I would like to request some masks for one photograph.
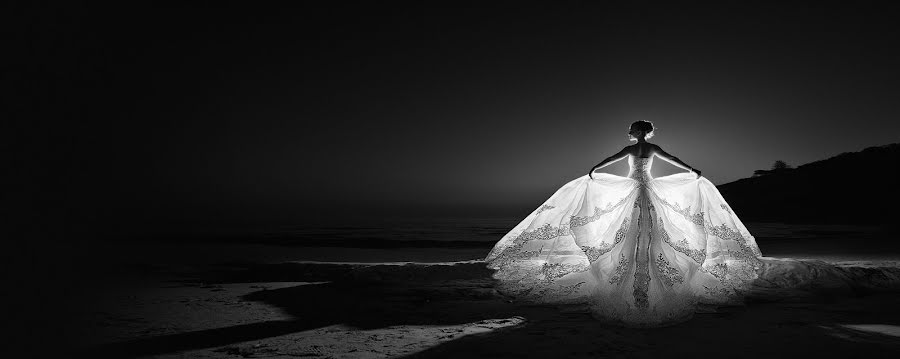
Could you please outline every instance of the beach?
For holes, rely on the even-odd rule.
[[[499,357],[648,357],[662,354],[680,356],[723,354],[734,356],[896,357],[900,350],[900,258],[888,251],[802,254],[810,239],[829,249],[828,237],[842,243],[844,233],[833,228],[805,239],[802,229],[793,231],[792,238],[779,238],[779,245],[760,244],[770,265],[743,306],[708,308],[689,321],[658,329],[624,328],[599,322],[582,308],[529,305],[498,293],[490,270],[481,262],[490,245],[454,248],[393,248],[311,247],[248,243],[136,242],[98,242],[86,247],[70,246],[56,249],[55,269],[19,293],[27,300],[14,315],[33,326],[14,347],[28,357],[66,356],[87,357],[231,358],[240,357],[276,358]],[[755,232],[767,233],[764,227],[756,226]],[[778,233],[780,227],[773,226],[768,233]],[[774,254],[766,248],[782,250]]]

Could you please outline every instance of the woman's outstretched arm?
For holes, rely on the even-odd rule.
[[[654,145],[654,151],[656,155],[670,163],[687,171],[696,172],[699,177],[701,172],[688,165],[676,157],[666,152],[660,147],[658,145]]]
[[[591,179],[592,175],[595,170],[600,169],[610,164],[620,160],[626,157],[629,153],[626,147],[619,152],[605,159],[596,165],[592,167],[588,174]]]

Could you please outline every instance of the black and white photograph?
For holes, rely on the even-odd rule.
[[[1,358],[37,358],[885,358],[900,356],[900,4],[873,2],[420,1],[168,2],[15,1],[4,5],[4,71],[3,160],[2,337]]]

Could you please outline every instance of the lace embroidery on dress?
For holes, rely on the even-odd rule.
[[[723,203],[724,204],[720,204],[720,207],[726,212],[730,215],[732,213],[730,209],[727,205]]]
[[[621,200],[614,204],[611,203],[607,204],[607,209],[601,209],[598,207],[594,207],[594,214],[590,216],[571,216],[569,222],[569,227],[572,228],[580,227],[588,224],[597,220],[604,215],[609,213],[616,209],[626,202],[627,197],[623,197]]]
[[[683,210],[677,202],[673,205],[663,199],[659,199],[663,204],[680,214],[696,225],[701,226],[710,234],[725,240],[730,240],[735,241],[743,251],[739,252],[729,251],[739,257],[758,262],[757,257],[762,256],[757,246],[750,246],[745,238],[740,232],[730,228],[725,223],[718,226],[706,223],[704,219],[704,211],[691,215],[689,206]],[[706,253],[691,253],[692,249],[687,245],[687,241],[683,240],[677,243],[671,243],[668,235],[663,229],[663,240],[677,250],[695,259],[698,263],[702,263],[706,256]],[[732,213],[725,204],[721,204],[721,208],[730,214]]]
[[[756,257],[761,256],[757,246],[751,247],[747,244],[747,240],[737,231],[730,228],[724,224],[717,226],[709,225],[707,228],[708,233],[724,240],[729,240],[734,241],[738,244],[742,251],[741,256],[751,260],[758,261]]]
[[[501,251],[496,256],[494,265],[500,268],[506,267],[508,264],[522,260],[533,258],[538,256],[540,250],[532,251],[521,251],[527,241],[518,236],[514,241],[512,245],[504,248],[496,248]],[[493,250],[491,254],[492,255],[494,254]]]
[[[650,275],[648,246],[643,248],[639,247],[635,253],[635,269],[633,287],[633,294],[636,306],[642,310],[646,310],[649,306],[649,299],[648,294],[649,288],[649,284],[651,280]],[[640,228],[641,218],[642,216],[638,216],[638,228]],[[640,243],[640,236],[638,236],[637,242]],[[652,220],[647,222],[652,224]],[[652,228],[650,228],[650,233],[652,233]],[[650,242],[652,243],[652,238],[650,238]]]
[[[601,247],[581,246],[580,247],[588,258],[589,262],[593,263],[603,254],[611,250],[614,245],[610,245],[602,242]]]
[[[661,217],[658,221],[658,225],[660,229],[661,235],[663,242],[667,244],[677,251],[689,257],[699,264],[703,264],[706,257],[706,250],[692,249],[685,238],[678,242],[672,242],[670,237],[667,231],[665,231],[663,219],[662,221]]]
[[[630,219],[629,217],[625,217],[620,227],[615,234],[614,243],[620,243],[625,237],[627,232],[628,226]]]
[[[633,161],[633,167],[631,170],[629,177],[637,181],[640,187],[645,187],[647,182],[648,182],[652,179],[649,174],[649,172],[646,167],[651,160],[651,158],[638,158]]]
[[[522,233],[516,240],[521,240],[525,242],[533,240],[550,240],[569,233],[569,228],[566,226],[555,227],[548,224],[542,226],[533,230]]]
[[[601,256],[609,252],[624,240],[628,228],[629,218],[626,217],[615,234],[614,241],[612,244],[608,243],[601,243],[599,247],[585,246],[580,247],[585,253],[591,263],[597,260]]]
[[[725,280],[725,275],[727,272],[727,264],[725,263],[718,263],[705,270],[709,273],[723,281]]]
[[[538,214],[539,214],[547,210],[549,210],[555,208],[555,206],[543,204],[540,208],[537,209],[535,213]]]
[[[571,296],[573,292],[577,291],[580,287],[586,283],[584,281],[571,285],[564,285],[557,288],[547,288],[540,290],[536,295],[543,298],[554,297],[561,297],[563,298]]]
[[[682,283],[684,279],[683,275],[674,267],[670,265],[668,261],[661,252],[659,253],[656,259],[657,268],[662,275],[662,281],[666,286],[671,287],[675,284]]]
[[[733,295],[733,291],[729,290],[728,288],[722,287],[711,288],[707,286],[704,286],[705,292],[706,295],[713,298],[719,298],[720,300],[727,299]]]
[[[704,226],[704,213],[705,212],[701,211],[692,215],[690,210],[691,206],[682,209],[678,203],[676,203],[673,205],[668,202],[662,198],[657,198],[661,203],[671,209],[675,212],[681,215],[686,219],[696,225],[700,226]]]
[[[608,282],[611,284],[619,285],[623,281],[625,273],[627,270],[628,260],[625,256],[624,253],[620,253],[619,260],[614,270],[613,274],[610,278]]]
[[[649,306],[649,300],[648,296],[649,284],[651,279],[649,275],[649,264],[645,257],[644,260],[637,260],[635,266],[636,270],[635,271],[633,289],[633,294],[636,306],[640,309],[647,309]]]
[[[545,263],[542,267],[541,273],[545,275],[545,281],[549,283],[556,279],[564,276],[571,273],[584,271],[590,268],[589,266],[584,264],[579,264]]]

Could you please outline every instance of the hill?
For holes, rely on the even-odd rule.
[[[867,148],[861,151],[845,153],[823,160],[801,165],[794,169],[739,180],[718,186],[719,191],[743,221],[794,223],[867,224],[896,224],[900,213],[900,181],[897,176],[900,165],[900,142],[887,145]]]

